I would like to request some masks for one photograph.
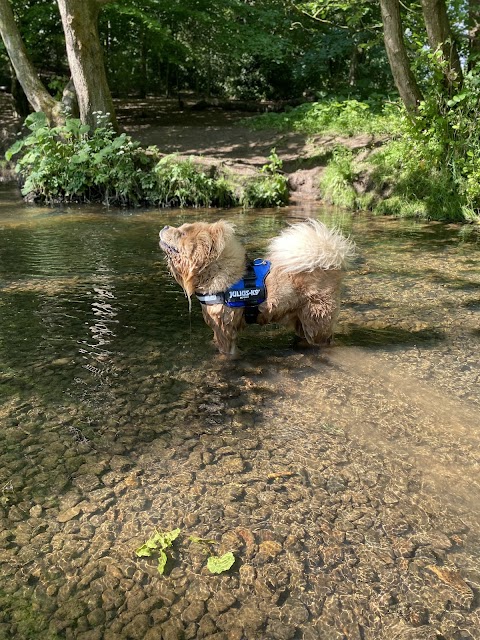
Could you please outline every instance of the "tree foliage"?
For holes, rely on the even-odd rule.
[[[119,0],[104,9],[100,17],[99,30],[104,52],[110,88],[115,95],[175,95],[181,91],[192,91],[200,95],[218,95],[244,99],[266,98],[282,99],[334,92],[362,97],[372,92],[385,92],[391,85],[387,61],[383,47],[379,7],[368,0],[353,1],[321,0],[314,2],[299,2],[295,0],[224,0],[212,3],[207,0]],[[55,93],[68,78],[69,71],[60,19],[55,3],[45,0],[10,0],[31,59],[42,77]],[[5,80],[9,73],[4,56],[0,71]]]
[[[345,133],[376,128],[370,121],[378,112],[390,122],[390,115],[383,105],[400,97],[408,113],[398,130],[405,140],[404,153],[435,170],[455,196],[472,211],[480,211],[480,192],[475,188],[480,174],[477,161],[480,151],[480,135],[477,130],[480,83],[480,12],[478,0],[243,0],[115,0],[0,0],[0,8],[12,7],[23,46],[45,87],[39,94],[47,108],[52,98],[58,102],[71,73],[78,92],[85,84],[72,59],[75,43],[64,15],[63,30],[58,7],[75,8],[80,16],[84,6],[94,7],[83,23],[93,28],[84,32],[97,35],[97,7],[104,7],[98,18],[98,47],[90,52],[90,78],[95,75],[93,62],[104,57],[107,81],[98,76],[104,99],[109,88],[114,96],[195,96],[258,100],[309,102],[283,119],[292,127],[310,131],[333,120]],[[91,84],[79,102],[82,121],[96,128],[96,112],[110,110],[111,101],[100,99],[101,107],[94,107],[96,86]],[[270,198],[273,187],[283,202],[280,172],[251,187],[252,199]],[[0,81],[6,85],[12,73],[4,48],[0,44]],[[346,159],[337,153],[336,185],[345,180]],[[423,173],[404,184],[425,184]],[[175,167],[172,180],[184,170]]]

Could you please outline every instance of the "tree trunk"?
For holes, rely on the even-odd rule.
[[[79,109],[77,96],[73,80],[73,78],[70,78],[69,81],[63,90],[62,97],[62,105],[65,113],[69,116],[73,118],[79,118]]]
[[[13,98],[14,104],[14,108],[19,119],[23,121],[30,113],[31,107],[29,102],[17,77],[12,65],[9,65],[10,72],[11,76],[11,93]]]
[[[61,110],[61,104],[50,95],[41,81],[30,60],[13,15],[9,0],[0,0],[0,32],[17,78],[29,102],[35,111],[43,111],[51,124],[61,124],[64,120]]]
[[[139,91],[139,97],[143,99],[146,98],[147,94],[148,81],[147,78],[147,55],[148,51],[147,42],[146,32],[145,28],[142,28],[141,40],[140,59],[140,68]]]
[[[469,46],[468,68],[471,69],[475,67],[480,61],[480,0],[470,0],[469,3],[468,26]]]
[[[399,92],[400,96],[408,111],[412,112],[416,112],[418,104],[423,98],[414,76],[411,70],[403,37],[403,33],[400,12],[399,0],[380,0],[381,11],[384,29],[384,36],[385,46],[393,77],[396,86]]]
[[[354,45],[352,51],[350,62],[349,70],[348,81],[349,86],[353,87],[356,85],[359,66],[359,49],[357,45]]]
[[[99,114],[110,114],[109,118],[115,129],[117,129],[114,107],[107,81],[101,45],[98,30],[98,17],[101,6],[113,0],[57,0],[62,20],[66,43],[67,55],[72,76],[77,96],[81,121],[95,128],[101,122],[98,118]]]
[[[446,85],[450,93],[453,93],[458,86],[461,86],[463,79],[463,74],[457,49],[454,42],[446,7],[445,0],[422,0],[422,7],[430,48],[435,51],[440,48],[447,65],[444,72]]]

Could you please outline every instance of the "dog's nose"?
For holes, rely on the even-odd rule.
[[[163,229],[164,230],[165,230],[169,229],[169,225],[165,225]]]

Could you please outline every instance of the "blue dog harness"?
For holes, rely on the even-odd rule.
[[[266,298],[267,293],[266,291],[265,280],[270,270],[270,262],[259,259],[247,262],[246,271],[243,277],[225,291],[212,294],[203,294],[195,293],[202,305],[223,304],[230,307],[237,308],[244,308],[245,319],[247,323],[255,323],[259,312],[258,307]]]

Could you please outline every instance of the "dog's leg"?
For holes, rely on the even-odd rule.
[[[243,316],[243,310],[230,308],[223,305],[211,305],[201,307],[206,324],[213,330],[214,336],[214,342],[219,352],[223,354],[233,356],[237,354],[236,341],[237,336],[244,323]]]
[[[294,321],[294,328],[296,335],[299,339],[305,339],[305,332],[301,321],[297,316]]]
[[[334,325],[339,312],[336,308],[332,312],[324,315],[319,314],[317,309],[308,306],[299,313],[298,320],[296,324],[296,332],[299,337],[304,339],[310,346],[327,346],[333,344]]]

